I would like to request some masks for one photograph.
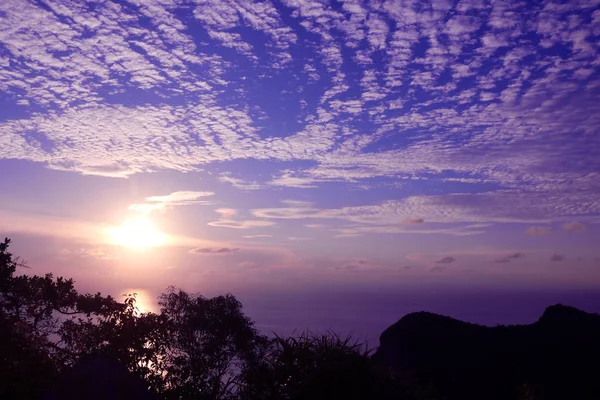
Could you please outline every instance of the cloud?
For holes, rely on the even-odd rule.
[[[79,257],[84,258],[94,258],[102,260],[114,260],[120,258],[116,255],[112,254],[101,248],[80,248],[75,252]]]
[[[317,209],[311,202],[287,200],[282,202],[288,207],[280,207],[257,209],[250,210],[255,216],[268,219],[336,219],[349,221],[356,224],[347,227],[334,229],[337,233],[336,237],[350,237],[369,233],[439,234],[462,236],[474,235],[483,233],[482,228],[489,226],[488,224],[471,224],[463,226],[452,227],[428,225],[427,229],[417,228],[416,226],[424,224],[425,219],[411,216],[416,207],[410,207],[410,203],[418,201],[414,198],[409,198],[403,201],[390,201],[375,205],[358,206],[335,209]],[[459,222],[445,216],[438,221],[432,216],[433,220],[437,222]],[[319,226],[323,224],[309,224],[305,226]]]
[[[430,268],[429,267],[429,272],[442,272],[446,269],[445,268],[444,266],[434,266]]]
[[[346,264],[348,265],[338,266],[340,267],[335,267],[335,269],[340,270],[345,270],[350,271],[359,269],[359,266],[358,266],[354,264]]]
[[[524,254],[519,252],[510,254],[507,255],[493,260],[494,263],[507,263],[513,260],[524,257]]]
[[[260,234],[256,235],[250,235],[242,236],[246,239],[254,239],[269,238],[273,237],[272,235]]]
[[[485,232],[476,227],[468,226],[462,226],[449,228],[444,227],[421,229],[399,225],[355,225],[355,226],[336,229],[333,229],[334,232],[339,232],[339,235],[349,235],[378,234],[416,234],[431,235],[433,234],[440,235],[465,236],[478,235]]]
[[[160,196],[151,196],[146,198],[146,201],[151,202],[167,203],[169,204],[184,205],[190,203],[195,203],[201,198],[214,195],[214,192],[182,191],[178,191],[172,193],[168,195]]]
[[[164,210],[175,206],[194,205],[206,205],[212,203],[209,201],[201,200],[205,197],[209,197],[215,194],[212,192],[184,191],[177,191],[167,195],[153,196],[147,197],[144,203],[133,204],[129,206],[130,210],[141,212],[147,214],[153,211],[164,211]]]
[[[271,221],[257,220],[234,220],[233,218],[237,215],[238,211],[237,209],[227,208],[220,208],[214,211],[220,215],[220,219],[216,221],[212,221],[207,223],[207,225],[215,227],[220,227],[238,229],[247,229],[261,227],[267,227],[275,225],[275,223]]]
[[[319,186],[316,183],[320,182],[317,179],[309,177],[296,177],[291,175],[291,173],[286,172],[280,176],[275,178],[268,182],[269,185],[276,186],[281,186],[297,188],[315,188]]]
[[[336,238],[350,238],[363,236],[363,234],[359,233],[340,233],[333,236]]]
[[[550,258],[551,261],[555,262],[559,262],[564,260],[565,258],[565,256],[557,253],[553,253],[551,257]]]
[[[222,208],[214,210],[220,215],[221,218],[230,218],[234,216],[238,213],[238,210],[230,208]]]
[[[275,225],[275,223],[270,221],[250,220],[241,221],[231,220],[220,220],[216,221],[211,221],[206,224],[213,227],[218,227],[238,229],[247,229],[261,227],[267,227]]]
[[[215,248],[207,247],[209,248],[196,248],[189,250],[189,253],[193,254],[212,255],[219,255],[230,254],[234,252],[236,252],[240,250],[239,248],[231,248],[227,247]]]
[[[287,207],[275,207],[254,209],[250,211],[256,216],[269,219],[340,219],[359,223],[387,225],[391,223],[411,225],[406,221],[418,222],[421,218],[429,224],[440,223],[467,223],[471,226],[483,227],[492,222],[509,223],[521,223],[562,221],[570,214],[580,215],[598,211],[600,214],[600,202],[577,197],[577,205],[571,204],[576,196],[572,194],[554,198],[551,202],[545,199],[543,194],[532,195],[515,191],[489,192],[474,194],[455,194],[432,196],[413,196],[398,200],[388,200],[373,204],[325,209],[316,208],[313,203],[286,203]],[[541,226],[532,228],[529,233],[538,235],[548,233],[552,228]],[[535,207],[530,206],[532,202],[537,203]],[[421,214],[427,217],[414,217]]]
[[[578,232],[587,231],[588,227],[585,225],[577,221],[573,221],[571,222],[567,222],[562,225],[562,227],[565,231]]]
[[[405,220],[404,221],[405,223],[410,224],[422,224],[425,222],[424,218],[423,218],[412,217]]]
[[[219,215],[220,219],[216,221],[212,221],[207,223],[208,226],[212,226],[221,228],[244,229],[266,227],[275,225],[275,223],[271,221],[247,220],[238,220],[232,219],[237,215],[238,211],[234,208],[219,208],[214,211]]]
[[[528,228],[527,228],[525,232],[527,235],[532,236],[545,236],[549,234],[552,230],[553,229],[549,226],[532,226]]]
[[[234,187],[241,190],[256,190],[263,189],[264,186],[255,182],[247,182],[242,179],[230,176],[230,173],[223,173],[218,177],[219,181],[231,184]]]
[[[442,258],[435,261],[436,264],[449,264],[454,262],[457,260],[453,257],[449,256],[446,256]]]
[[[420,216],[430,223],[518,222],[532,224],[563,223],[578,218],[585,223],[600,212],[600,161],[592,149],[598,148],[600,119],[597,97],[597,20],[594,2],[570,2],[549,9],[545,3],[513,2],[480,7],[470,2],[432,2],[431,7],[419,7],[413,2],[341,2],[338,8],[317,0],[271,2],[198,0],[183,9],[174,1],[137,2],[135,8],[104,1],[91,8],[76,2],[55,1],[42,3],[5,0],[0,5],[4,23],[0,30],[0,90],[6,94],[3,105],[19,109],[0,120],[0,158],[40,162],[50,169],[115,178],[160,171],[196,172],[208,164],[278,162],[269,182],[255,182],[252,168],[241,168],[239,176],[225,173],[216,178],[241,190],[312,189],[342,183],[350,187],[390,180],[439,182],[441,194],[394,199],[376,204],[320,210],[270,210],[272,218],[337,218],[364,224],[389,225]],[[269,87],[273,80],[287,82],[279,93],[256,93],[256,88]],[[287,111],[264,105],[259,96],[270,96]],[[159,208],[162,200],[135,205],[146,212]],[[559,58],[549,48],[565,49]],[[205,37],[195,36],[199,25]]]

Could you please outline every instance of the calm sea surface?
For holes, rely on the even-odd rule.
[[[246,314],[254,320],[258,329],[265,334],[287,335],[305,330],[319,333],[331,330],[342,335],[353,334],[356,338],[367,342],[370,347],[377,346],[379,335],[389,326],[408,313],[419,311],[427,311],[449,316],[470,322],[492,326],[500,324],[526,324],[535,322],[542,314],[547,306],[559,303],[576,307],[586,311],[600,313],[600,290],[596,291],[554,291],[454,294],[449,293],[431,294],[359,293],[302,293],[286,294],[262,293],[235,294],[243,303]]]

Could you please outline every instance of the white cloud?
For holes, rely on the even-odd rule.
[[[275,223],[270,221],[254,220],[245,220],[241,221],[235,220],[220,220],[216,221],[210,221],[207,225],[214,227],[220,227],[238,229],[246,229],[263,227],[267,227],[275,225]]]
[[[275,225],[275,223],[271,221],[259,220],[234,220],[233,218],[237,215],[238,211],[236,209],[226,208],[222,208],[215,210],[220,216],[220,220],[208,222],[207,226],[220,227],[238,229],[247,229],[254,228],[267,227]]]
[[[274,186],[281,186],[299,188],[315,188],[319,186],[315,183],[319,182],[312,178],[297,177],[291,176],[289,174],[285,174],[281,176],[276,178],[267,183]]]
[[[243,179],[231,177],[229,173],[224,173],[219,176],[219,181],[231,184],[235,188],[243,190],[258,190],[264,188],[264,186],[255,182],[247,182]]]
[[[327,227],[327,225],[323,224],[306,224],[305,226],[311,229],[323,229]]]
[[[360,2],[348,0],[333,8],[318,0],[250,1],[193,0],[186,10],[178,1],[151,0],[130,6],[104,1],[91,8],[80,2],[53,1],[42,4],[12,0],[1,1],[0,43],[5,51],[0,57],[0,86],[8,105],[19,105],[17,114],[0,122],[0,158],[40,162],[53,169],[91,175],[125,178],[137,173],[163,170],[194,172],[206,164],[248,159],[281,162],[280,173],[258,184],[247,170],[238,175],[223,174],[217,179],[244,191],[281,188],[310,189],[341,181],[356,185],[358,181],[378,179],[423,179],[469,183],[480,190],[447,192],[445,196],[421,196],[369,206],[318,211],[305,207],[256,211],[272,218],[335,218],[382,226],[383,219],[423,218],[428,222],[567,222],[600,212],[599,159],[591,149],[600,147],[597,63],[598,12],[593,3],[572,2],[557,6],[547,3],[496,2],[489,4],[474,2]],[[257,89],[269,87],[274,81],[286,83],[286,96],[273,100],[284,107],[289,124],[280,131],[278,110],[256,101]],[[208,35],[198,41],[190,24],[200,24]],[[549,50],[553,45],[564,50],[559,57]],[[150,208],[161,202],[148,201],[143,207]],[[215,224],[236,225],[226,219]]]
[[[238,212],[238,210],[230,208],[221,208],[214,211],[219,214],[221,218],[231,218],[237,214]]]
[[[133,204],[129,206],[130,210],[141,212],[147,214],[153,211],[161,211],[175,206],[194,205],[204,205],[211,204],[211,201],[202,200],[206,197],[214,196],[214,192],[184,191],[178,191],[167,195],[154,196],[146,197],[145,202]]]
[[[258,235],[247,235],[243,237],[246,239],[255,239],[270,238],[273,236],[271,235],[260,234]]]

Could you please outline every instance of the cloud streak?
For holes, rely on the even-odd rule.
[[[516,253],[509,254],[505,256],[497,258],[498,259],[493,260],[494,263],[507,263],[517,259],[523,258],[524,254],[520,252],[516,252]]]
[[[176,206],[197,205],[204,205],[211,204],[211,201],[202,200],[206,197],[210,197],[215,194],[212,192],[186,191],[177,191],[167,195],[163,195],[146,197],[144,203],[137,203],[129,206],[130,210],[148,214],[154,211],[162,211]]]
[[[236,252],[240,250],[239,248],[231,248],[227,247],[213,248],[209,247],[209,248],[204,247],[206,248],[196,248],[189,250],[190,255],[191,254],[210,255],[221,255],[230,254]]]
[[[234,219],[238,211],[236,209],[226,208],[222,208],[215,210],[220,216],[220,219],[216,221],[211,221],[206,224],[213,227],[229,228],[236,229],[249,229],[254,228],[269,227],[275,225],[275,223],[271,221],[257,220],[238,220]]]
[[[451,256],[445,256],[435,261],[435,264],[449,264],[454,262],[457,260],[453,257]]]

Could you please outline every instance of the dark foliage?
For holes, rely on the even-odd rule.
[[[278,337],[271,342],[270,351],[264,358],[261,364],[252,369],[246,377],[247,385],[242,393],[243,397],[249,399],[296,399],[374,399],[383,398],[386,376],[375,369],[369,358],[369,353],[361,343],[353,342],[351,337],[341,338],[332,333],[324,335],[313,335],[307,332],[297,337],[282,338]]]
[[[77,293],[72,280],[47,276],[15,275],[23,264],[8,251],[10,242],[7,238],[0,246],[0,399],[88,399],[317,400],[391,399],[400,400],[484,399],[502,400],[600,399],[600,340],[600,316],[561,306],[550,307],[535,325],[483,327],[428,313],[409,314],[381,334],[380,347],[374,355],[360,343],[331,333],[320,335],[305,333],[293,337],[268,339],[257,332],[252,321],[244,315],[241,304],[232,294],[209,298],[172,288],[160,296],[160,313],[139,313],[134,294],[129,294],[120,302],[109,296]]]
[[[120,361],[105,355],[86,356],[69,370],[62,374],[52,389],[47,391],[44,400],[96,400],[119,399],[152,400],[160,399],[147,390],[148,383],[138,375],[130,371]]]

